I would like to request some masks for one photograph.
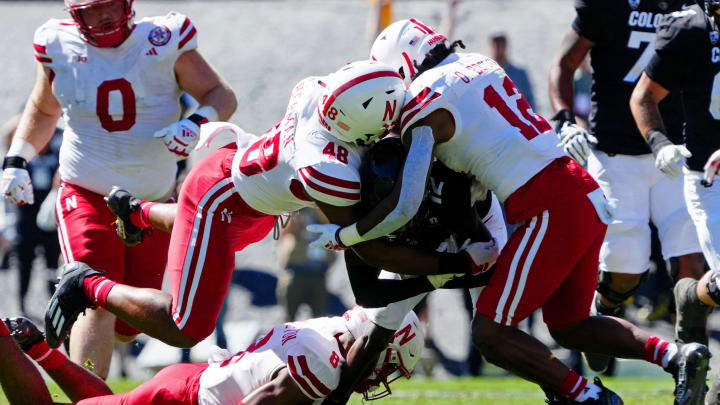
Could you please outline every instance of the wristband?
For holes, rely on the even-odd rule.
[[[457,253],[438,253],[438,270],[435,274],[443,274],[460,273],[472,275],[472,268],[469,257],[463,252]]]
[[[4,321],[0,320],[0,337],[8,336],[11,333]]]
[[[3,161],[2,168],[3,170],[7,168],[13,168],[26,169],[27,165],[27,160],[19,156],[6,156]]]
[[[219,117],[217,111],[213,107],[209,106],[200,106],[193,114],[188,117],[188,121],[189,120],[200,126],[206,123],[213,121],[218,121]]]
[[[667,137],[664,133],[658,130],[651,130],[646,134],[647,142],[650,147],[652,151],[653,155],[657,156],[659,150],[666,146],[673,144]]]
[[[357,229],[357,222],[351,225],[340,229],[336,232],[336,239],[339,243],[345,247],[351,246],[366,240],[359,233]]]
[[[571,125],[576,123],[574,114],[571,110],[567,109],[561,109],[550,119],[557,122],[555,130],[558,134],[559,132],[565,122],[569,122]]]
[[[19,157],[23,159],[27,162],[33,159],[37,154],[35,147],[29,142],[23,139],[19,138],[14,138],[7,152],[6,156],[15,156]]]

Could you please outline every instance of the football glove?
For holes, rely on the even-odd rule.
[[[684,146],[671,144],[662,147],[656,155],[655,166],[665,174],[668,178],[676,178],[682,174],[682,167],[685,163],[685,159],[692,156],[691,152]]]
[[[32,184],[29,173],[26,169],[26,162],[23,158],[15,156],[5,157],[4,167],[0,184],[0,190],[3,194],[5,198],[15,205],[34,204],[34,196]]]
[[[592,148],[599,142],[595,137],[591,135],[584,129],[576,124],[566,121],[565,121],[560,129],[558,135],[563,145],[564,151],[580,165],[584,166],[590,153]]]
[[[309,248],[324,248],[330,250],[344,250],[348,248],[339,240],[339,233],[342,227],[334,224],[311,224],[306,227],[306,230],[313,233],[319,233],[320,235],[317,239],[309,244]]]
[[[193,149],[197,143],[200,132],[200,126],[211,121],[217,121],[218,115],[214,108],[209,106],[202,106],[195,113],[156,132],[153,136],[155,138],[162,138],[164,143],[169,151],[177,155],[178,159],[185,159]]]
[[[469,258],[471,266],[471,274],[476,275],[486,272],[496,261],[499,256],[499,248],[494,238],[488,242],[475,242],[468,245],[463,251]]]
[[[704,166],[704,176],[702,184],[707,187],[711,186],[717,173],[720,168],[720,149],[712,154]]]

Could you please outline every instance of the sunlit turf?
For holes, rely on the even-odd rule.
[[[408,381],[398,381],[393,384],[393,395],[373,403],[380,405],[411,404],[416,405],[444,404],[461,405],[531,405],[544,404],[544,395],[535,385],[516,378],[494,378],[435,380],[419,378]],[[603,383],[622,396],[626,405],[651,405],[673,404],[672,394],[673,384],[671,379],[644,378],[604,378]],[[142,382],[127,380],[114,380],[109,383],[115,392],[128,392]],[[69,402],[56,385],[50,385],[54,400],[58,402]],[[358,405],[362,403],[359,396],[351,399],[350,404]],[[0,394],[0,405],[9,404],[4,396]]]

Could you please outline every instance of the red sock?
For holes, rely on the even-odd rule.
[[[577,374],[574,370],[570,369],[567,377],[566,377],[559,390],[560,394],[561,394],[573,400],[575,400],[583,391],[588,382],[588,380],[581,376]]]
[[[149,212],[152,206],[158,203],[154,202],[146,201],[141,201],[140,208],[134,212],[130,214],[130,218],[132,223],[136,226],[143,228],[151,228],[152,226],[149,220]]]
[[[663,357],[670,343],[659,338],[654,336],[652,336],[646,341],[644,349],[644,359],[649,362],[659,365],[663,368]]]
[[[6,324],[1,319],[0,321],[0,337],[8,336],[11,333]]]
[[[26,353],[45,370],[50,370],[55,369],[63,365],[67,360],[66,356],[63,353],[56,349],[51,349],[44,340],[42,342],[35,345]]]
[[[106,302],[108,294],[117,283],[101,275],[92,275],[84,279],[84,290],[87,297],[96,305],[106,309]]]

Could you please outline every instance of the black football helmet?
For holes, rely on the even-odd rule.
[[[361,200],[366,210],[369,210],[380,202],[391,193],[404,162],[406,155],[403,145],[399,137],[389,136],[381,140],[371,147],[365,156],[360,170],[361,182]]]
[[[711,16],[715,15],[720,16],[720,0],[696,0],[697,4],[704,9],[707,14]]]

